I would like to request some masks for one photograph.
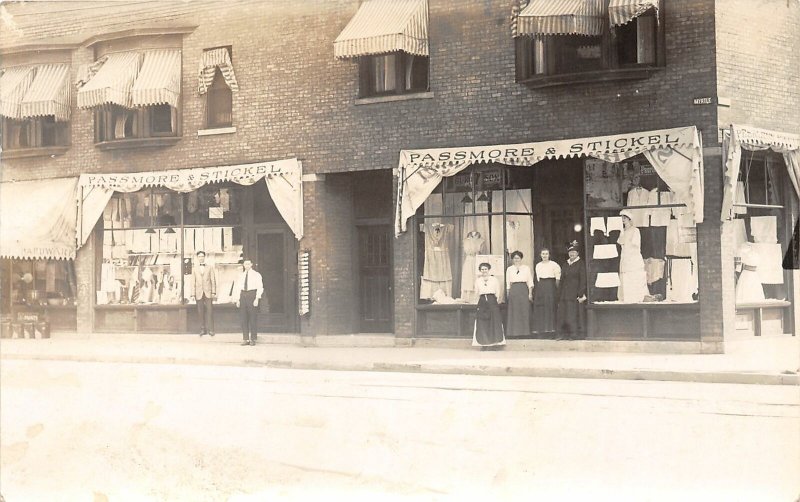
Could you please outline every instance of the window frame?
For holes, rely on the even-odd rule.
[[[396,51],[384,54],[362,56],[358,58],[359,74],[358,98],[364,98],[381,97],[425,93],[430,91],[430,57],[410,54],[403,51]],[[390,90],[380,91],[375,90],[376,81],[375,77],[376,71],[375,65],[378,60],[387,58],[394,55],[394,88]],[[424,68],[425,84],[424,88],[414,88],[414,71],[417,61],[424,62]],[[409,71],[409,61],[411,66]]]
[[[19,120],[3,117],[0,121],[0,136],[2,136],[2,148],[4,152],[16,152],[69,147],[69,136],[70,130],[68,121],[56,121],[53,116],[44,116]],[[21,139],[24,135],[26,144],[12,142],[15,136],[6,132],[13,128],[21,128],[17,137]],[[46,131],[52,131],[53,144],[46,144]]]
[[[216,67],[214,79],[206,92],[204,119],[206,129],[217,129],[234,127],[233,115],[233,92],[224,80],[220,69]],[[230,119],[228,123],[216,122],[212,120],[212,108],[211,99],[225,100],[224,107],[230,110]],[[231,44],[226,46],[220,46],[205,48],[203,52],[219,49],[223,49],[227,50],[232,66],[233,64],[233,53]],[[215,88],[214,84],[218,82],[218,78],[222,81],[224,87]]]
[[[583,37],[579,35],[520,36],[515,38],[515,73],[516,81],[534,88],[576,83],[617,80],[640,79],[648,78],[666,66],[664,8],[656,10],[652,8],[629,22],[638,24],[640,18],[655,17],[655,27],[652,40],[655,60],[651,63],[620,63],[619,56],[620,48],[619,44],[620,32],[623,25],[611,27],[604,23],[604,29],[601,35],[601,67],[595,70],[575,71],[556,73],[553,68],[555,64],[553,60],[558,40],[566,40],[558,37]],[[536,52],[545,54],[544,72],[536,73],[537,63]]]
[[[105,105],[94,110],[95,144],[122,143],[153,138],[177,139],[181,137],[180,124],[180,109],[169,105],[159,105],[147,106],[129,109],[115,105]],[[173,130],[169,132],[153,131],[153,108],[170,106]],[[118,138],[115,130],[118,118],[127,115],[125,130],[125,136]]]

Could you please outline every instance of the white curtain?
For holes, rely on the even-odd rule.
[[[269,193],[279,212],[298,240],[303,237],[303,199],[301,177],[299,170],[295,173],[273,176],[265,176],[265,182]]]
[[[79,192],[81,197],[80,210],[80,224],[78,232],[78,248],[85,244],[95,225],[108,204],[115,190],[98,187],[81,187]]]
[[[696,149],[688,147],[679,147],[677,148],[661,149],[644,152],[645,156],[661,178],[675,195],[678,201],[686,205],[690,213],[694,215],[695,224],[703,221],[703,190],[700,184],[701,177],[694,170],[699,170],[700,166],[695,156]]]
[[[398,200],[395,227],[396,236],[406,231],[408,219],[415,214],[418,208],[422,206],[444,177],[453,176],[471,164],[467,161],[461,161],[442,168],[430,168],[422,167],[414,168],[409,172],[405,167],[399,167],[397,172],[399,180],[398,185]]]

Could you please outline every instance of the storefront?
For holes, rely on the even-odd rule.
[[[800,193],[800,136],[737,125],[733,125],[725,132],[723,145],[725,173],[725,191],[722,210],[722,220],[733,226],[736,293],[736,327],[738,332],[748,332],[756,335],[794,333],[796,312],[794,308],[798,285],[795,270],[799,269],[796,239],[799,209],[797,200]]]
[[[78,189],[83,202],[79,227],[81,243],[93,235],[95,255],[94,288],[94,328],[99,331],[196,333],[198,322],[190,285],[192,270],[198,250],[206,253],[206,263],[214,267],[216,274],[215,325],[217,332],[235,332],[240,329],[239,314],[234,304],[233,284],[244,257],[251,259],[264,278],[265,289],[259,321],[261,331],[288,332],[297,331],[297,265],[298,243],[303,234],[301,165],[296,159],[230,166],[150,172],[82,175]]]
[[[591,338],[683,340],[700,339],[700,309],[696,224],[703,222],[703,170],[702,147],[697,128],[690,127],[599,137],[510,145],[401,151],[396,177],[398,187],[395,230],[398,235],[411,229],[414,237],[416,290],[416,336],[471,336],[475,312],[475,281],[479,263],[489,263],[500,284],[506,284],[511,253],[522,252],[522,261],[533,273],[533,294],[558,294],[537,289],[537,268],[544,249],[563,270],[569,244],[577,245],[585,275],[587,301],[582,306],[581,335]],[[537,318],[544,314],[532,307],[528,332],[506,333],[511,337],[551,337],[556,333],[540,328]],[[635,230],[623,229],[621,210],[629,210]]]
[[[58,178],[54,179],[0,183],[0,212],[2,219],[0,226],[0,296],[4,334],[9,336],[12,322],[18,332],[22,328],[17,322],[33,323],[47,321],[49,328],[59,330],[76,330],[76,303],[78,294],[74,263],[76,252],[76,196],[77,178]]]

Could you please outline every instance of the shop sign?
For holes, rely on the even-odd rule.
[[[713,98],[711,97],[699,97],[693,99],[693,105],[700,105],[713,104]]]
[[[298,314],[301,316],[306,315],[310,313],[310,251],[304,250],[298,253]]]

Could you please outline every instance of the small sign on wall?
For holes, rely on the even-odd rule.
[[[693,105],[700,105],[713,104],[713,97],[696,97],[698,98],[693,98]]]
[[[301,316],[310,314],[310,251],[306,250],[298,252],[298,314]]]

